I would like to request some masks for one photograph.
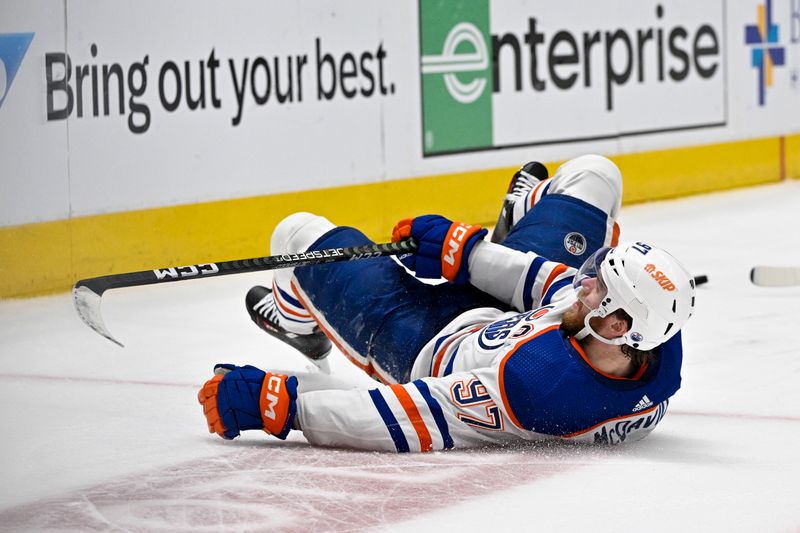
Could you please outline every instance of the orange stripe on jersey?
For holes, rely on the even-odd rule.
[[[456,334],[444,343],[444,344],[439,350],[435,357],[435,361],[431,375],[434,377],[438,377],[440,367],[447,349],[454,341],[474,332],[480,330],[483,326],[477,326],[466,331],[462,331],[460,334]]]
[[[311,314],[302,314],[291,309],[286,306],[283,302],[278,291],[274,281],[273,282],[273,294],[275,302],[281,310],[288,314],[302,318],[306,319],[311,318]]]
[[[648,368],[650,366],[646,363],[645,363],[640,366],[640,367],[636,374],[630,379],[634,380],[640,380]]]
[[[648,413],[653,411],[658,408],[660,404],[657,404],[650,408],[645,410],[640,411],[636,413],[628,414],[606,420],[588,428],[580,431],[568,434],[561,435],[562,438],[568,438],[584,434],[593,430],[607,423],[626,418],[637,417]]]
[[[546,294],[547,291],[554,280],[558,276],[567,270],[567,265],[563,264],[558,264],[552,271],[545,282],[541,292],[542,295]]]
[[[626,380],[635,381],[640,379],[646,369],[646,365],[642,365],[642,367],[633,378],[627,378],[606,373],[595,366],[592,363],[582,348],[574,337],[570,338],[570,342],[575,349],[589,366],[596,372],[607,378],[617,380]]]
[[[616,221],[613,226],[611,240],[609,245],[612,247],[616,247],[618,245],[620,233],[620,227],[619,225]]]
[[[419,438],[421,452],[432,451],[432,438],[414,402],[405,388],[402,385],[396,384],[390,386],[406,413]]]
[[[529,210],[533,208],[537,201],[536,199],[540,191],[543,187],[550,180],[543,180],[536,186],[530,194],[530,197],[528,209]]]
[[[512,410],[505,391],[504,376],[504,368],[507,361],[516,351],[520,346],[545,333],[559,328],[561,324],[555,324],[542,330],[532,336],[519,341],[509,353],[504,356],[500,364],[498,373],[499,377],[499,388],[503,404],[509,417],[516,426],[524,430],[528,430],[528,428],[523,427],[514,414]]]

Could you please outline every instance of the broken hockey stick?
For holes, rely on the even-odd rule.
[[[783,287],[800,285],[800,267],[757,266],[751,268],[750,276],[751,282],[757,286],[770,287]]]
[[[73,301],[78,314],[85,324],[104,337],[122,347],[123,345],[113,337],[105,325],[100,310],[101,298],[106,291],[112,289],[211,277],[216,276],[336,262],[410,253],[416,251],[417,245],[413,238],[398,242],[328,249],[295,254],[259,257],[255,258],[166,268],[102,276],[80,280],[73,286]]]

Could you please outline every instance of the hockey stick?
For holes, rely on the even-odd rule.
[[[751,282],[757,286],[770,287],[782,287],[800,285],[800,267],[757,266],[751,268],[750,276]]]
[[[73,301],[78,314],[85,324],[104,337],[122,347],[121,343],[114,338],[104,324],[100,309],[102,295],[108,290],[112,289],[178,281],[216,276],[311,265],[410,253],[416,251],[417,245],[414,240],[410,239],[395,243],[374,244],[352,247],[334,248],[288,255],[269,256],[213,263],[208,263],[102,276],[80,280],[73,287]]]

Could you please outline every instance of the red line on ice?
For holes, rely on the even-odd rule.
[[[367,528],[390,525],[489,494],[545,479],[593,461],[596,453],[584,447],[577,463],[574,446],[549,446],[452,452],[425,454],[391,454],[314,448],[294,442],[264,445],[246,441],[219,444],[227,448],[218,455],[118,479],[56,498],[17,507],[0,513],[0,524],[14,531],[91,530],[158,531],[237,530],[292,531],[359,531]],[[478,501],[475,512],[484,512]]]
[[[40,380],[66,382],[78,382],[108,384],[139,385],[190,388],[199,389],[202,384],[160,382],[141,380],[128,380],[109,378],[98,378],[83,376],[64,376],[42,375],[14,374],[0,374],[0,379],[21,380]]]

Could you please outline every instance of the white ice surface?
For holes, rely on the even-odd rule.
[[[298,433],[283,443],[255,433],[229,443],[207,433],[195,393],[218,361],[303,371],[312,369],[299,355],[253,327],[246,314],[242,298],[250,285],[268,282],[269,274],[251,274],[111,291],[103,297],[103,316],[110,331],[127,346],[120,349],[81,324],[67,295],[0,303],[0,472],[0,531],[356,531],[371,528],[399,531],[640,531],[799,531],[800,525],[800,352],[796,341],[800,327],[800,288],[765,289],[752,286],[747,277],[752,264],[800,265],[800,181],[623,209],[623,239],[647,240],[667,248],[697,274],[708,274],[710,282],[698,290],[698,311],[685,330],[684,384],[656,432],[640,443],[614,449],[535,445],[503,449],[409,455],[380,454],[311,448]],[[336,352],[330,360],[335,376],[370,383]]]

